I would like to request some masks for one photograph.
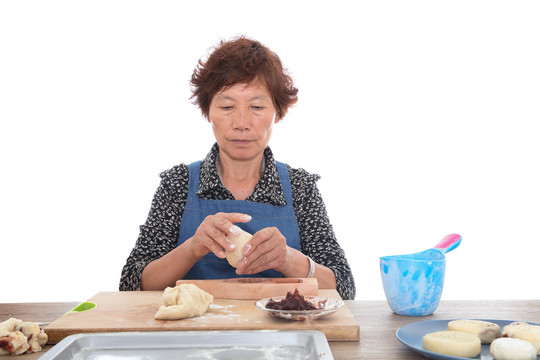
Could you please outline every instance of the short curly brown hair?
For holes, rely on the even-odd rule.
[[[294,85],[293,80],[283,67],[279,57],[260,42],[241,36],[228,41],[222,40],[205,61],[199,60],[191,78],[192,94],[191,98],[194,104],[199,106],[203,115],[208,118],[210,105],[213,98],[217,93],[238,83],[250,83],[257,80],[264,83],[272,98],[277,117],[281,119],[286,115],[288,108],[296,103],[298,90]]]

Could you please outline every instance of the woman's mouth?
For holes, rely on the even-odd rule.
[[[240,139],[235,139],[237,140],[232,140],[233,143],[239,146],[242,146],[247,145],[252,142],[250,141],[252,140]]]

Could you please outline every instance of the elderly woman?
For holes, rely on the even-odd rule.
[[[276,161],[268,145],[274,125],[284,118],[289,107],[296,103],[298,91],[284,69],[278,56],[260,43],[243,36],[229,41],[222,41],[205,61],[199,61],[191,80],[193,92],[192,98],[212,127],[216,142],[204,160],[187,165],[181,164],[161,174],[161,182],[155,194],[150,212],[145,224],[140,229],[140,235],[122,271],[119,290],[162,290],[179,279],[213,279],[237,277],[317,277],[320,288],[336,288],[343,299],[353,299],[355,295],[354,279],[343,251],[337,242],[322,199],[316,184],[319,177]],[[237,235],[240,228],[254,235],[243,249],[243,257],[234,269],[225,259],[225,251],[234,251],[235,247],[226,237],[230,234]]]

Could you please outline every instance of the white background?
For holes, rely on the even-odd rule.
[[[443,299],[540,299],[538,245],[540,238],[540,130],[540,1],[324,1],[104,1],[4,1],[0,2],[0,265],[1,273],[0,302],[53,301],[83,301],[100,291],[117,291],[120,272],[146,218],[161,170],[203,158],[214,143],[210,128],[190,100],[189,79],[198,59],[220,40],[243,34],[258,39],[280,55],[299,87],[299,102],[276,128],[270,144],[277,159],[321,175],[319,185],[338,238],[352,266],[357,286],[357,299],[385,299],[379,273],[379,256],[426,250],[449,232],[463,235],[462,245],[448,255]]]

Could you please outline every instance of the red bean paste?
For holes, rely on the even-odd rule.
[[[295,289],[295,293],[287,292],[286,298],[278,302],[271,299],[266,303],[266,308],[276,310],[317,310],[317,308],[312,304],[306,301],[303,295],[299,294],[298,289]]]

